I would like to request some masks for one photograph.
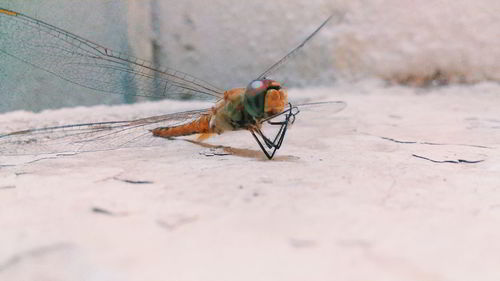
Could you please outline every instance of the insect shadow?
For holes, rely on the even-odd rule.
[[[245,158],[250,158],[263,161],[268,159],[262,152],[261,150],[245,149],[240,148],[236,148],[228,146],[216,145],[189,139],[174,139],[177,140],[182,140],[199,146],[204,148],[213,149],[219,149],[225,153],[220,156],[227,155],[232,155]],[[295,161],[301,158],[295,156],[289,155],[281,155],[273,157],[273,161]]]

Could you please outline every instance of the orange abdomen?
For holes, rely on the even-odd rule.
[[[208,134],[212,133],[212,129],[210,127],[210,123],[211,115],[207,114],[202,116],[199,118],[191,122],[182,125],[170,127],[162,127],[151,130],[154,136],[169,138],[170,137],[185,136],[195,134]]]

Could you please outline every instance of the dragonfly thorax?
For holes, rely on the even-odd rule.
[[[260,80],[256,80],[251,82],[247,87],[244,94],[244,105],[245,111],[255,119],[265,118],[282,112],[287,104],[288,103],[286,90],[282,88],[279,82],[268,79],[264,79]]]

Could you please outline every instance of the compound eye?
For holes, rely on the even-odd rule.
[[[261,88],[261,86],[262,88],[264,84],[263,82],[259,80],[254,80],[256,81],[253,81],[250,85],[251,88],[255,90],[257,90]]]

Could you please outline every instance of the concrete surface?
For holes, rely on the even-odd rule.
[[[0,157],[0,280],[177,280],[416,280],[491,281],[499,279],[500,241],[500,175],[499,85],[485,83],[472,86],[457,86],[416,90],[402,87],[386,87],[377,81],[358,84],[289,92],[297,100],[344,100],[349,107],[335,115],[313,112],[301,112],[276,159],[271,162],[265,159],[247,132],[237,132],[212,138],[203,146],[180,140],[165,141],[164,146],[47,157]],[[117,119],[200,105],[167,101],[159,104],[67,109],[36,114],[21,112],[0,115],[0,128],[18,128],[65,122]]]

